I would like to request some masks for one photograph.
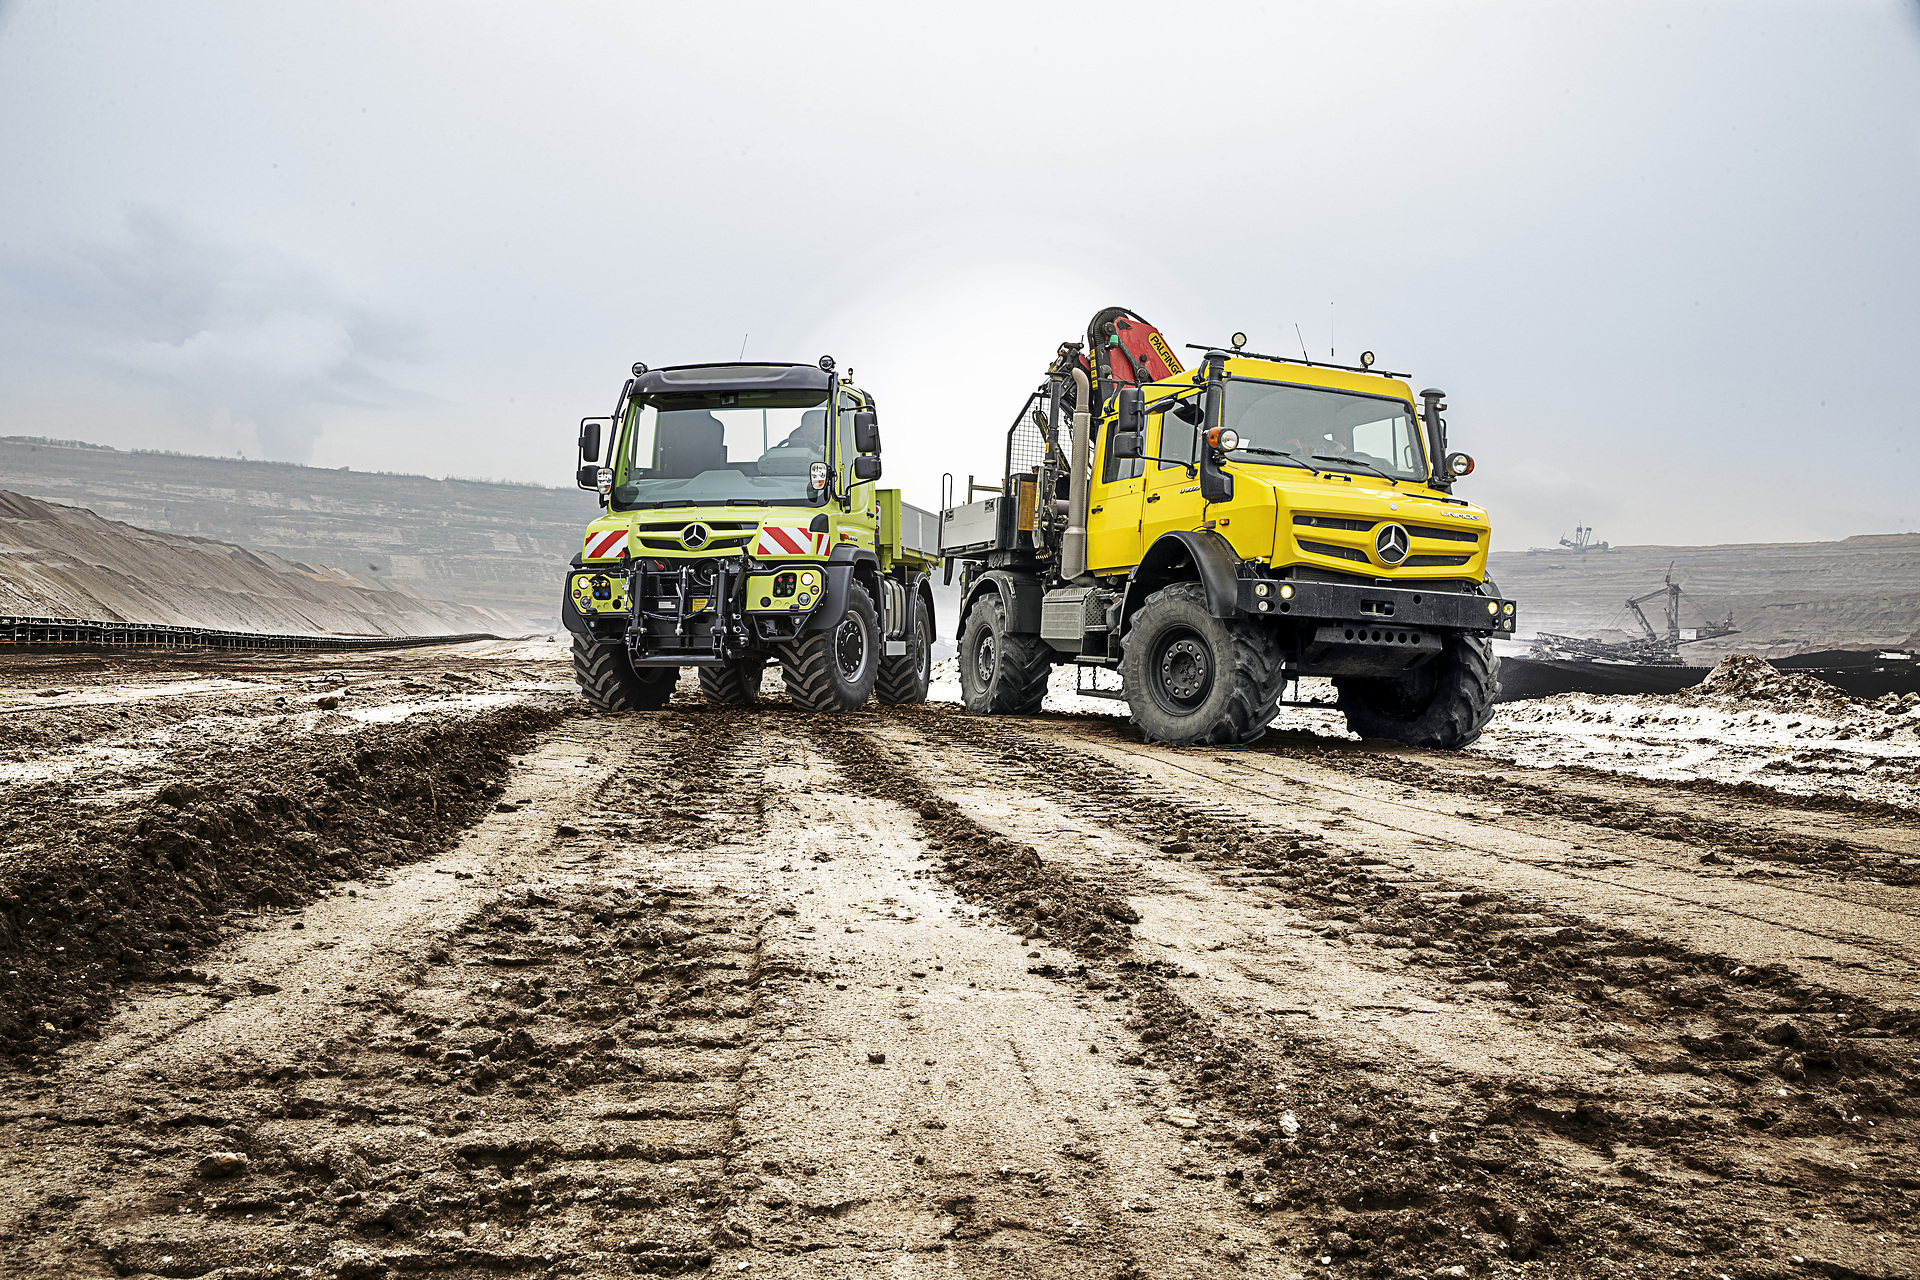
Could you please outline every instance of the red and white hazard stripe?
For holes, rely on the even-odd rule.
[[[583,559],[591,560],[617,558],[626,553],[628,533],[625,529],[589,533],[585,538],[583,554]]]
[[[824,536],[801,526],[768,526],[761,527],[752,549],[754,557],[812,556],[821,554],[821,546]]]

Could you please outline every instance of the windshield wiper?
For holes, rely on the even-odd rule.
[[[1355,458],[1324,455],[1312,455],[1316,460],[1346,464],[1357,467],[1365,468],[1388,480],[1390,484],[1397,486],[1398,480],[1378,467]]]
[[[1289,452],[1279,451],[1258,447],[1241,445],[1230,451],[1234,453],[1249,453],[1284,459],[1287,465],[1292,465],[1308,470],[1317,476],[1319,472],[1308,463],[1301,461]]]

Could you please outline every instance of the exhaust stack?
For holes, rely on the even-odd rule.
[[[1087,523],[1090,492],[1089,451],[1091,424],[1091,385],[1087,374],[1077,360],[1072,360],[1071,369],[1075,390],[1075,410],[1072,417],[1069,483],[1069,519],[1062,543],[1062,577],[1071,583],[1091,586],[1092,580],[1087,571]]]

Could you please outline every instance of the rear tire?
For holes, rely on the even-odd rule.
[[[964,709],[975,714],[1030,715],[1040,712],[1047,690],[1052,663],[1050,646],[1037,635],[1011,632],[1004,603],[996,591],[983,595],[969,612],[960,637],[958,662]]]
[[[1491,719],[1499,689],[1498,676],[1499,658],[1493,653],[1490,639],[1475,635],[1449,637],[1441,653],[1403,678],[1392,680],[1351,677],[1334,679],[1349,730],[1365,738],[1385,738],[1413,746],[1458,750],[1475,742]]]
[[[918,602],[907,638],[908,653],[902,656],[885,658],[881,662],[875,692],[878,702],[889,705],[919,704],[926,701],[931,681],[932,623],[924,602]]]
[[[1278,644],[1270,628],[1251,621],[1217,619],[1210,614],[1202,585],[1181,581],[1148,596],[1123,637],[1120,670],[1132,720],[1149,740],[1180,746],[1252,743],[1263,735],[1276,714],[1284,673]]]
[[[849,582],[844,612],[823,630],[806,633],[782,647],[783,681],[793,704],[799,710],[815,712],[839,712],[857,710],[870,696],[879,673],[881,646],[877,615],[871,598],[863,586]]]
[[[721,665],[698,667],[697,672],[702,696],[708,702],[716,705],[751,706],[758,702],[766,660],[764,654],[754,653]]]
[[[575,633],[572,642],[572,662],[576,681],[589,705],[598,711],[614,713],[660,709],[670,701],[679,676],[679,668],[648,668],[637,671],[629,662],[624,643],[617,641],[596,641]]]

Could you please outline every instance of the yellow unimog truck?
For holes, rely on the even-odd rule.
[[[1473,460],[1447,449],[1442,391],[1412,392],[1402,375],[1374,371],[1370,352],[1356,368],[1246,352],[1243,334],[1187,370],[1155,327],[1121,307],[1097,313],[1083,343],[1065,343],[1009,430],[1001,495],[941,511],[941,553],[963,561],[958,658],[965,707],[980,714],[1031,714],[1039,709],[1055,664],[1076,663],[1078,692],[1123,699],[1146,737],[1173,745],[1247,743],[1264,734],[1290,681],[1330,676],[1349,728],[1361,735],[1449,749],[1471,744],[1488,722],[1498,688],[1493,638],[1514,634],[1516,609],[1485,576],[1491,531],[1486,511],[1451,492]]]
[[[793,705],[814,712],[851,711],[875,695],[882,703],[919,703],[927,698],[935,620],[929,574],[937,565],[937,520],[874,483],[882,473],[875,401],[822,358],[816,365],[727,363],[653,369],[635,363],[612,415],[581,420],[578,485],[598,492],[605,513],[588,527],[563,589],[562,618],[571,635],[575,677],[589,703],[603,712],[654,709],[668,704],[683,666],[697,668],[701,693],[711,703],[746,705],[757,701],[766,662],[778,659]]]

